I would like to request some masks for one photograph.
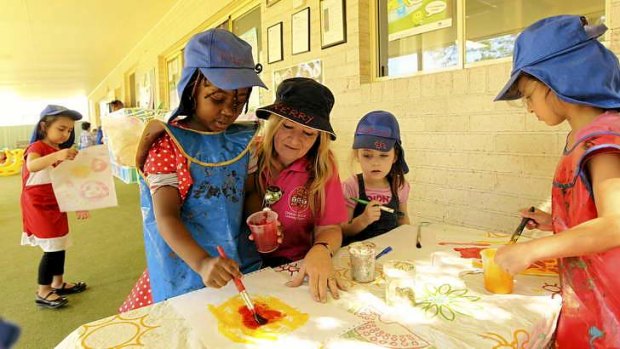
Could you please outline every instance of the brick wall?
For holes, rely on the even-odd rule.
[[[318,58],[322,60],[324,82],[336,95],[336,103],[332,115],[332,122],[338,137],[333,147],[339,160],[342,178],[358,170],[351,168],[350,154],[354,128],[360,117],[370,110],[383,109],[393,112],[400,121],[406,157],[411,171],[407,177],[412,187],[408,207],[414,223],[418,218],[497,231],[512,231],[519,221],[517,209],[533,205],[544,208],[548,205],[552,176],[568,130],[568,125],[552,128],[540,122],[522,108],[492,101],[507,79],[511,66],[509,60],[473,68],[420,75],[412,77],[371,82],[371,51],[370,0],[347,0],[347,43],[321,50],[318,0],[304,0],[302,7],[294,8],[292,0],[282,0],[270,7],[262,9],[263,47],[267,47],[266,28],[283,20],[284,46],[284,61],[266,65],[262,76],[268,86],[272,86],[272,71]],[[102,96],[104,86],[120,84],[119,74],[135,64],[140,68],[157,65],[157,54],[165,51],[207,18],[207,3],[213,2],[182,0],[112,74],[92,97]],[[290,39],[291,15],[307,6],[311,8],[311,52],[292,56]],[[610,48],[620,53],[620,0],[610,0],[607,19],[610,30]],[[271,103],[274,90],[261,94],[261,104]]]

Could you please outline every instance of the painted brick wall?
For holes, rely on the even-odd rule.
[[[393,112],[400,121],[406,157],[411,171],[407,177],[412,186],[409,207],[412,220],[423,219],[499,231],[512,231],[519,221],[517,209],[533,205],[544,208],[548,206],[552,175],[568,130],[567,125],[554,128],[544,125],[522,108],[503,102],[491,102],[508,78],[511,64],[509,60],[467,69],[434,73],[405,78],[371,82],[371,36],[369,0],[347,0],[347,43],[321,50],[319,24],[319,0],[304,0],[302,7],[294,8],[292,0],[282,0],[270,7],[262,9],[263,47],[267,47],[266,28],[283,20],[284,46],[284,61],[266,65],[262,76],[268,86],[272,86],[273,71],[318,58],[322,59],[324,82],[336,95],[336,104],[332,113],[332,123],[339,137],[333,147],[339,160],[341,177],[345,178],[357,170],[351,167],[350,154],[354,128],[360,117],[371,110],[382,109]],[[212,1],[182,0],[92,95],[93,99],[104,97],[108,86],[122,85],[122,73],[136,64],[137,70],[157,66],[157,56],[191,31],[217,10],[210,9]],[[311,8],[311,52],[291,56],[291,15],[307,6]],[[620,53],[620,0],[609,0],[608,18],[610,48]],[[261,95],[261,104],[272,103],[274,89]]]
[[[533,205],[548,209],[552,176],[568,130],[568,125],[552,128],[540,122],[522,107],[504,102],[496,103],[492,101],[508,78],[511,67],[510,60],[468,69],[434,73],[405,78],[370,82],[371,29],[369,23],[369,0],[347,0],[348,40],[346,44],[321,50],[319,39],[318,1],[306,1],[304,6],[310,6],[312,15],[312,51],[299,56],[290,56],[290,42],[285,34],[285,61],[267,65],[264,77],[270,79],[271,70],[291,66],[317,57],[323,60],[324,83],[336,94],[336,103],[332,115],[332,122],[338,137],[334,149],[339,160],[341,177],[345,178],[358,169],[351,166],[350,156],[354,127],[360,117],[371,110],[382,109],[393,112],[400,121],[406,157],[410,168],[408,179],[412,187],[408,207],[414,222],[418,219],[437,221],[498,231],[512,231],[519,222],[517,209]],[[290,33],[290,15],[299,10],[282,0],[263,14],[263,24],[268,26],[280,20],[284,20],[284,33]],[[609,15],[612,47],[620,52],[620,1],[613,0]]]

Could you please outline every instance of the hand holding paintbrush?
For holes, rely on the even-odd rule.
[[[378,205],[379,209],[386,212],[395,214],[399,217],[405,216],[404,215],[404,213],[393,209],[387,206],[382,205]],[[353,197],[348,198],[353,201],[361,204],[366,205],[367,205],[371,203],[369,201]]]
[[[268,320],[264,318],[259,314],[258,314],[250,297],[248,293],[245,288],[245,287],[240,278],[235,277],[233,280],[238,291],[241,297],[248,309],[252,314],[257,324],[262,325],[267,324]],[[222,247],[218,245],[216,248],[220,256],[224,258],[228,258],[225,252]]]
[[[513,233],[509,242],[509,244],[511,244],[516,243],[518,239],[521,235],[526,225],[531,219],[528,217],[523,217],[520,223]],[[533,213],[537,210],[533,206],[527,211]]]

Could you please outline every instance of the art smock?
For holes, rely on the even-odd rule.
[[[22,169],[22,188],[21,201],[23,229],[21,244],[41,247],[46,252],[53,252],[65,250],[68,246],[68,235],[69,231],[67,213],[61,212],[52,187],[50,173],[52,166],[36,172],[30,172],[25,163]],[[59,150],[39,140],[29,145],[24,152],[24,158],[27,158],[28,154],[35,153],[43,157],[53,153]]]
[[[192,181],[181,207],[181,219],[194,240],[212,256],[217,256],[216,245],[222,245],[229,257],[238,263],[242,272],[254,271],[260,267],[260,259],[253,242],[248,239],[248,232],[243,232],[241,223],[243,210],[244,188],[249,157],[249,146],[259,127],[256,123],[232,124],[227,130],[220,132],[200,132],[171,125],[165,125],[165,131],[189,162],[189,170]],[[174,253],[159,233],[154,214],[150,188],[144,177],[140,178],[140,186],[144,228],[145,247],[153,301],[157,302],[204,287],[202,278]]]
[[[620,346],[620,248],[615,248],[605,252],[575,257],[561,258],[559,265],[562,287],[563,304],[557,330],[557,343],[560,348],[616,348]],[[574,144],[570,149],[566,149],[556,169],[552,192],[552,205],[553,229],[555,234],[560,234],[564,231],[598,216],[586,163],[596,155],[604,153],[620,153],[620,113],[606,112],[598,117],[590,124],[576,134]]]

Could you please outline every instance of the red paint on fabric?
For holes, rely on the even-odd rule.
[[[254,317],[253,313],[249,309],[246,305],[244,305],[238,308],[238,312],[241,314],[242,318],[243,325],[247,328],[251,329],[255,329],[259,327],[282,319],[286,315],[279,311],[271,309],[266,304],[256,303],[255,308],[256,312],[262,317],[268,321],[263,325],[258,324]]]
[[[461,258],[470,258],[479,259],[481,258],[480,251],[485,248],[475,247],[466,247],[464,248],[452,248],[456,251],[460,253]]]

